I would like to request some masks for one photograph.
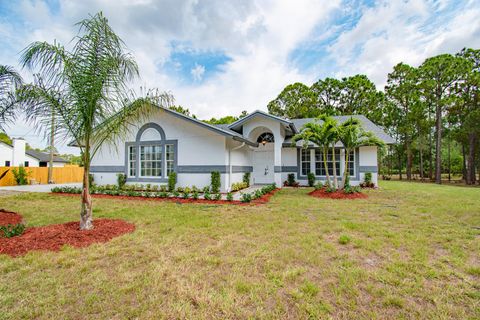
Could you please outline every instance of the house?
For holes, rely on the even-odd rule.
[[[0,166],[10,167],[11,166],[38,167],[47,167],[50,160],[50,154],[34,150],[26,150],[26,143],[24,139],[20,138],[14,138],[11,145],[0,141]],[[63,167],[68,161],[58,156],[54,156],[53,163],[53,167]]]
[[[212,171],[220,171],[222,191],[228,191],[233,183],[242,181],[244,173],[251,172],[251,184],[262,184],[275,183],[280,187],[289,173],[293,173],[301,184],[307,184],[307,172],[314,172],[318,180],[325,180],[325,174],[319,148],[313,145],[305,150],[299,141],[295,147],[290,144],[291,137],[298,132],[303,124],[314,119],[284,119],[258,110],[229,125],[211,125],[168,109],[159,107],[158,112],[147,121],[133,125],[127,138],[112,144],[103,144],[91,162],[91,170],[96,184],[116,184],[118,172],[127,176],[127,183],[156,184],[167,184],[169,172],[177,172],[177,186],[193,186],[202,187],[210,185],[210,175]],[[373,183],[377,184],[377,147],[365,146],[357,149],[350,157],[350,181],[353,186],[363,181],[365,172],[372,172]],[[386,143],[395,142],[383,130],[363,116],[353,116],[360,120],[366,130],[371,131]],[[344,150],[339,144],[335,157],[329,156],[328,168],[333,171],[333,159],[335,158],[339,177],[343,171],[343,163]],[[349,117],[336,117],[341,122]]]

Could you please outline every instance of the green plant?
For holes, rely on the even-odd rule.
[[[210,191],[210,187],[208,186],[206,186],[202,188],[202,192],[205,193],[209,193]]]
[[[244,189],[248,187],[248,184],[244,182],[236,182],[238,183],[233,183],[231,189],[231,191],[236,192],[234,191],[238,191]]]
[[[28,180],[29,172],[22,166],[21,166],[17,168],[19,169],[13,168],[12,171],[13,175],[17,185],[24,185],[28,184]]]
[[[230,191],[229,193],[227,193],[226,197],[227,201],[233,201],[233,195]]]
[[[117,176],[117,184],[119,189],[123,189],[125,185],[127,180],[127,176],[126,175],[122,173],[118,173]]]
[[[321,183],[320,181],[316,183],[314,187],[315,187],[316,190],[319,190],[323,188],[323,186],[322,181]]]
[[[190,195],[188,192],[184,192],[183,194],[183,198],[186,199],[187,199],[191,196]]]
[[[183,193],[184,192],[184,188],[182,187],[177,187],[176,190],[177,191],[180,193]]]
[[[180,192],[178,190],[174,190],[172,193],[173,197],[179,197],[180,196]]]
[[[204,193],[204,199],[207,200],[211,200],[211,195],[208,191]]]
[[[213,197],[213,199],[217,201],[220,200],[221,200],[221,193],[216,193]]]
[[[246,187],[249,187],[250,185],[250,181],[251,173],[249,172],[245,172],[243,175],[243,183],[245,183]]]
[[[315,184],[315,174],[313,172],[309,172],[307,175],[308,183],[309,187],[313,187]]]
[[[0,230],[3,234],[3,237],[9,238],[23,234],[25,229],[25,225],[21,223],[17,224],[9,224],[6,226],[0,226]]]
[[[364,176],[364,182],[363,182],[359,185],[364,188],[373,188],[375,186],[373,182],[372,181],[372,173],[370,172],[366,172]]]
[[[168,177],[168,191],[172,192],[173,191],[175,190],[175,186],[177,182],[177,176],[176,172],[171,171]]]
[[[291,173],[289,173],[287,177],[287,180],[288,186],[294,186],[296,182],[295,179],[295,174]]]
[[[341,235],[339,238],[338,242],[343,245],[347,244],[351,242],[351,238],[347,235]]]
[[[89,174],[88,177],[88,183],[90,188],[94,186],[94,176],[93,174]]]
[[[241,202],[247,203],[252,201],[252,195],[249,193],[242,193],[241,198]]]
[[[196,200],[199,199],[199,192],[196,190],[194,190],[192,194],[192,198]]]
[[[338,190],[335,187],[330,185],[331,184],[326,184],[325,191],[325,192],[330,193],[336,192]]]
[[[214,193],[218,193],[220,190],[221,183],[220,180],[220,172],[216,171],[212,171],[214,172],[211,172],[211,192]]]

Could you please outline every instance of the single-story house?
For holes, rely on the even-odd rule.
[[[34,150],[26,150],[26,143],[24,139],[20,138],[14,138],[11,145],[7,143],[0,141],[0,166],[11,167],[9,166],[40,167],[47,167],[50,160],[50,155],[51,154]],[[53,163],[53,167],[62,167],[69,162],[68,161],[58,156],[54,156]]]
[[[221,191],[228,191],[233,183],[241,182],[245,172],[251,172],[251,184],[264,184],[275,183],[280,187],[287,178],[288,174],[293,173],[301,184],[307,184],[307,172],[314,172],[318,180],[325,180],[325,172],[320,149],[313,144],[305,150],[300,142],[292,146],[291,137],[301,129],[302,125],[315,119],[287,119],[271,115],[261,111],[256,111],[228,125],[211,125],[166,108],[159,107],[158,112],[147,121],[133,125],[130,135],[114,144],[103,144],[91,162],[91,170],[96,184],[116,184],[118,172],[127,176],[127,183],[152,184],[167,184],[169,172],[177,172],[177,186],[195,186],[199,188],[210,185],[211,171],[219,171],[221,175]],[[357,149],[350,157],[350,180],[352,185],[356,185],[363,181],[365,172],[371,172],[375,185],[377,181],[377,147],[365,146]],[[383,130],[363,116],[352,116],[359,119],[366,130],[372,132],[387,144],[395,142]],[[334,157],[329,153],[328,168],[333,174],[333,161],[336,161],[337,173],[340,178],[344,168],[344,148],[339,144]],[[336,117],[339,122],[345,121],[349,116]]]

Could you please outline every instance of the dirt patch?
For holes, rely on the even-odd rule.
[[[23,219],[22,216],[16,213],[7,211],[3,209],[0,209],[0,226],[6,226],[10,224],[13,225],[21,223]]]
[[[134,224],[118,219],[98,219],[94,221],[94,230],[80,231],[78,222],[73,222],[37,227],[27,228],[23,235],[10,238],[0,238],[0,254],[7,254],[14,257],[23,255],[30,251],[36,250],[59,251],[63,245],[69,245],[75,247],[85,247],[95,243],[102,243],[107,242],[113,238],[128,233],[133,232],[135,228]]]
[[[267,203],[274,194],[274,193],[280,189],[276,189],[269,193],[259,198],[246,203],[236,200],[231,201],[225,200],[217,200],[195,199],[191,198],[187,199],[179,198],[162,198],[154,197],[132,196],[115,195],[97,194],[90,195],[94,198],[115,199],[131,200],[148,201],[173,202],[179,204],[212,204],[223,205],[227,204],[232,205],[259,205]],[[52,193],[50,194],[65,196],[73,196],[80,197],[80,194],[64,193]]]
[[[358,193],[346,194],[342,191],[341,190],[333,192],[327,192],[323,189],[318,189],[320,190],[315,190],[309,193],[307,193],[311,196],[312,196],[320,198],[339,199],[364,199],[369,197],[366,194],[362,193]]]

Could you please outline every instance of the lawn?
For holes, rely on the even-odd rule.
[[[389,181],[382,182],[380,190],[368,191],[369,198],[358,200],[325,200],[308,196],[309,189],[284,189],[276,194],[269,204],[258,206],[224,206],[128,200],[94,199],[94,217],[122,218],[136,224],[136,232],[114,239],[108,243],[81,249],[66,247],[58,253],[34,252],[18,258],[0,255],[0,319],[23,318],[27,319],[132,318],[264,318],[268,319],[287,318],[396,319],[401,318],[480,319],[480,189]],[[78,219],[79,198],[42,194],[22,194],[0,197],[0,207],[21,213],[30,226],[67,222]]]

